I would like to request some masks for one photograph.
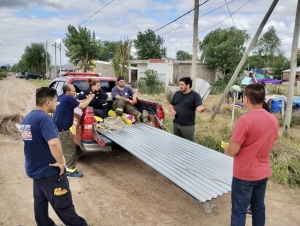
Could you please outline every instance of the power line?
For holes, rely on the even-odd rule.
[[[167,41],[169,41],[178,29],[187,17],[188,15],[187,13],[186,15],[179,25],[175,30],[172,35],[171,35]],[[193,9],[194,9],[194,8],[193,7]]]
[[[171,24],[172,23],[173,23],[179,19],[183,17],[193,11],[194,11],[195,7],[194,8],[187,12],[181,16],[172,21],[165,25],[159,28],[154,31],[155,32],[162,29],[163,28]],[[203,5],[209,1],[210,0],[206,0],[205,2],[200,5],[199,6],[199,7]]]
[[[221,21],[210,27],[206,29],[199,32],[197,33],[199,34],[211,29],[212,28],[218,25],[230,17],[229,15],[228,17],[227,17]],[[240,7],[235,11],[231,14],[233,15],[237,12],[249,2],[251,0],[249,0],[246,2]],[[194,35],[186,35],[188,36],[175,37],[178,38],[183,38],[192,36]]]
[[[231,13],[228,5],[226,0],[225,1],[226,5],[230,15],[233,23],[234,25],[235,28],[236,26]]]
[[[227,5],[225,4],[221,6],[205,14],[204,14],[201,16],[199,18],[203,17],[221,8]],[[174,30],[176,30],[179,28],[174,28],[176,29],[173,29],[169,31],[162,34],[160,35],[165,35],[165,34],[169,33]],[[233,0],[229,2],[226,4],[230,4],[236,0]],[[188,22],[185,24],[185,25],[190,23],[194,21],[192,20]],[[179,27],[180,27],[184,25],[180,25]]]
[[[81,25],[91,18],[106,7],[114,1],[115,0],[112,0],[104,6],[92,15],[81,23],[80,22],[79,27]]]
[[[104,6],[89,17],[78,25],[79,26],[86,22],[87,21],[102,10],[114,1],[115,0],[112,0]],[[65,36],[67,34],[64,34],[62,35],[58,38],[57,39],[61,38]],[[51,43],[52,45],[55,41]]]

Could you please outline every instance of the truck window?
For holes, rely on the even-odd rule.
[[[116,82],[114,81],[100,81],[101,87],[105,92],[111,92],[112,88],[116,85]]]
[[[88,80],[74,80],[73,79],[72,84],[75,88],[76,89],[76,93],[80,93],[80,92],[85,90],[89,88],[87,81]]]
[[[62,94],[62,89],[65,82],[63,81],[58,81],[57,84],[56,88],[57,94],[58,95]]]

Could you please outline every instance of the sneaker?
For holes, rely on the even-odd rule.
[[[143,123],[148,123],[148,121],[149,113],[145,110],[143,110],[142,115],[142,119]]]
[[[246,215],[248,216],[252,216],[252,212],[250,206],[248,206]]]
[[[67,177],[72,178],[79,178],[83,176],[83,174],[77,171],[76,171],[72,173],[68,172],[66,172]]]

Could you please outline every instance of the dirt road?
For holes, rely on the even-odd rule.
[[[151,168],[122,148],[116,151],[104,153],[92,153],[84,155],[78,163],[78,169],[84,173],[84,177],[80,179],[70,179],[70,184],[76,209],[78,213],[86,219],[91,226],[110,225],[173,225],[204,225],[221,226],[230,225],[230,193],[224,195],[208,202],[216,205],[211,214],[205,213],[203,205]],[[0,154],[1,158],[0,171],[0,225],[11,226],[30,226],[35,225],[33,213],[32,180],[27,177],[24,170],[23,141],[15,136],[3,135],[3,131],[12,130],[13,122],[18,120],[17,116],[8,123],[0,131]],[[266,225],[287,225],[292,226],[300,225],[300,189],[290,189],[274,183],[269,183],[266,197],[267,221]],[[34,96],[36,87],[22,79],[9,78],[0,82],[1,98],[0,121],[3,125],[4,114],[25,115],[34,107]],[[50,206],[49,211],[52,218],[57,224],[61,223]],[[251,225],[251,218],[247,217],[247,225]]]

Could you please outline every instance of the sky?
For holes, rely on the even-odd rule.
[[[51,55],[52,64],[54,65],[54,43],[60,44],[66,33],[68,25],[84,26],[89,30],[94,31],[97,37],[101,40],[117,41],[126,38],[135,39],[138,32],[143,32],[148,29],[156,30],[192,9],[194,4],[194,0],[108,0],[8,0],[0,0],[0,65],[8,64],[12,66],[20,60],[26,46],[35,42],[44,43],[48,42],[48,51]],[[199,9],[198,39],[202,40],[209,32],[219,28],[228,28],[235,25],[237,29],[246,30],[252,39],[273,0],[210,0],[204,3],[206,0],[199,0],[203,4]],[[295,0],[279,0],[277,5],[263,30],[262,34],[267,31],[267,27],[274,26],[281,41],[281,49],[286,53],[286,57],[290,58],[297,3]],[[177,50],[182,50],[192,53],[193,23],[194,13],[192,12],[173,23],[157,31],[156,34],[164,38],[167,49],[167,57],[175,58]],[[68,63],[68,59],[65,55],[66,48],[62,44],[62,51],[61,56],[62,65]],[[60,61],[59,52],[57,48],[57,66]],[[132,54],[136,50],[132,48]],[[233,14],[231,19],[230,14]]]

